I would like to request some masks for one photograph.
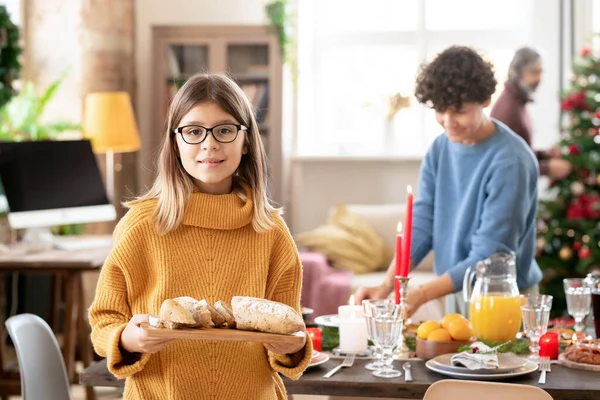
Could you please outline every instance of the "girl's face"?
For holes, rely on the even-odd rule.
[[[239,166],[243,154],[247,154],[246,135],[245,130],[239,130],[236,137],[236,131],[225,127],[218,127],[211,131],[206,132],[206,136],[200,144],[189,144],[190,142],[199,141],[203,135],[204,129],[195,126],[203,127],[209,129],[222,124],[241,124],[234,117],[226,112],[219,106],[211,102],[202,102],[191,109],[181,120],[179,127],[186,127],[183,133],[176,132],[176,138],[178,153],[185,171],[192,177],[195,185],[200,192],[211,194],[225,194],[230,193],[232,189],[233,175]],[[221,140],[227,141],[236,138],[232,142],[222,143],[216,140],[215,135]]]

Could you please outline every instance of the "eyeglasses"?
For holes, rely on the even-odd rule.
[[[222,124],[209,128],[197,125],[190,125],[179,127],[174,131],[179,133],[186,144],[201,144],[207,137],[209,132],[211,133],[216,141],[220,143],[229,143],[235,141],[240,130],[247,130],[246,126],[233,124]]]

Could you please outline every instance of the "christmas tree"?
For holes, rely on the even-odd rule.
[[[552,311],[553,316],[565,315],[566,303],[562,280],[567,277],[582,277],[600,266],[600,69],[600,59],[588,49],[583,49],[580,56],[574,63],[569,89],[561,95],[562,121],[562,130],[559,146],[564,158],[572,163],[572,172],[566,179],[550,183],[551,200],[541,202],[538,225],[537,260],[544,274],[540,291],[554,296]]]

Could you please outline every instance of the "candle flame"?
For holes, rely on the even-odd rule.
[[[355,299],[354,295],[351,295],[349,299],[349,303],[347,304],[351,305],[355,305],[356,303],[355,304]]]
[[[572,342],[576,342],[577,340],[577,336],[575,332],[572,336]]]
[[[409,185],[407,187],[407,192],[410,194],[412,194],[412,187],[413,186]]]
[[[402,233],[402,222],[398,222],[397,227],[397,233]]]

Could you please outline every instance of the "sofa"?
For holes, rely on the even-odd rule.
[[[303,298],[303,305],[314,309],[314,316],[337,313],[337,306],[348,303],[348,298],[360,287],[376,286],[383,281],[386,269],[372,273],[358,274],[331,267],[324,256],[302,250],[300,254],[304,269]],[[395,242],[397,223],[405,220],[405,204],[392,204],[369,205],[353,204],[347,205],[349,211],[365,220],[379,235],[390,249],[395,249]],[[411,279],[408,287],[416,287],[436,278],[433,268],[433,253],[431,253],[410,273]],[[423,305],[411,318],[415,322],[430,320],[441,320],[444,314],[444,304],[443,299],[435,299]]]

